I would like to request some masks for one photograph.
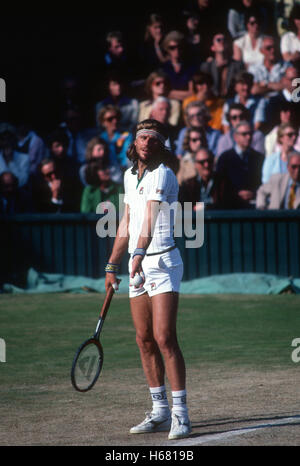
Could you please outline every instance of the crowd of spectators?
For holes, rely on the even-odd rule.
[[[216,14],[218,7],[213,0],[194,0],[186,3],[178,15],[176,27],[168,25],[168,16],[158,12],[149,15],[143,36],[135,38],[136,48],[129,53],[123,31],[111,31],[107,34],[102,63],[93,73],[95,89],[101,87],[101,97],[92,102],[88,110],[93,116],[93,124],[88,127],[84,124],[87,103],[77,98],[79,93],[84,98],[84,89],[77,90],[81,83],[75,76],[63,79],[64,97],[58,101],[61,118],[45,137],[25,121],[17,125],[9,121],[0,121],[0,214],[23,213],[95,212],[99,202],[111,201],[118,210],[119,194],[123,193],[123,173],[131,165],[126,153],[134,140],[136,124],[146,118],[155,118],[167,126],[169,136],[165,143],[176,160],[180,202],[192,202],[195,210],[198,202],[204,202],[207,209],[294,209],[300,207],[300,93],[300,49],[300,4],[296,1],[275,1],[235,0],[229,8],[222,2],[222,13]]]

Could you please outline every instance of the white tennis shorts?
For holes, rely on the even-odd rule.
[[[180,285],[183,274],[183,264],[179,250],[176,248],[168,252],[151,256],[145,256],[142,262],[142,267],[145,277],[145,282],[141,288],[136,288],[132,285],[129,285],[129,297],[132,298],[144,294],[146,291],[150,297],[159,294],[166,292],[179,292]],[[132,257],[129,258],[129,276],[131,272]]]

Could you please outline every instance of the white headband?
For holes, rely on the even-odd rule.
[[[136,138],[142,135],[149,135],[155,137],[164,145],[165,145],[165,138],[158,132],[154,130],[148,129],[142,129],[136,132]]]

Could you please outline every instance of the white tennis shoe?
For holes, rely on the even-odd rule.
[[[144,421],[130,429],[130,433],[133,434],[152,433],[169,431],[171,426],[171,414],[168,416],[163,416],[154,412],[146,413],[146,417]]]
[[[180,416],[176,414],[172,413],[172,423],[170,432],[168,438],[170,440],[179,439],[188,437],[192,430],[191,424],[188,418],[183,416]]]

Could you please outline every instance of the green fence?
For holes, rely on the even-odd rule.
[[[300,211],[256,211],[209,211],[205,212],[203,247],[197,248],[185,248],[186,237],[176,238],[185,265],[184,280],[198,278],[212,275],[243,272],[248,273],[266,273],[287,276],[300,277]],[[68,275],[81,275],[100,279],[104,274],[104,266],[111,251],[114,238],[99,238],[96,232],[96,225],[100,215],[93,214],[57,214],[49,215],[29,214],[27,215],[17,215],[0,219],[1,261],[1,282],[10,281],[21,284],[25,278],[27,270],[32,267],[39,271],[47,273],[60,273]],[[122,262],[121,273],[127,273],[127,265],[128,255]]]

